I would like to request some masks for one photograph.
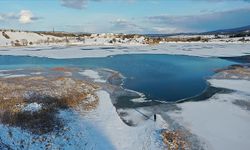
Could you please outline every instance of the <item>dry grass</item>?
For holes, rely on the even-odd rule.
[[[24,112],[20,111],[21,112],[16,112],[6,111],[1,117],[1,122],[5,124],[7,124],[11,126],[16,126],[29,131],[33,133],[34,134],[44,134],[49,132],[53,132],[60,131],[60,130],[63,126],[63,121],[59,118],[57,116],[57,111],[52,109],[48,109],[44,110],[40,110],[42,111],[32,113],[28,112]]]
[[[245,77],[249,78],[250,76],[250,70],[249,66],[236,65],[232,65],[226,68],[220,69],[215,70],[216,73],[223,73],[224,75],[225,76],[229,78],[230,76],[231,75],[236,76],[240,78]]]
[[[224,71],[225,72],[229,73],[230,74],[236,74],[241,75],[250,76],[250,68],[239,67],[235,67],[235,68]]]
[[[165,130],[162,132],[163,142],[167,145],[168,149],[169,150],[185,150],[190,149],[190,147],[188,143],[185,139],[186,135],[186,133],[182,131],[171,131]]]
[[[59,37],[77,37],[77,34],[72,33],[60,32],[34,32],[41,35],[43,34],[44,35],[49,35]]]
[[[97,96],[95,94],[95,90],[99,87],[95,85],[88,83],[84,81],[70,78],[63,77],[57,78],[48,78],[41,76],[34,77],[24,77],[5,79],[0,79],[0,122],[13,126],[18,126],[25,129],[37,134],[41,134],[53,131],[58,129],[62,124],[61,120],[56,116],[58,110],[61,109],[73,108],[81,104],[84,110],[88,110],[95,109],[97,106],[99,101]],[[42,109],[36,112],[27,112],[23,111],[23,107],[29,104],[35,102],[42,105]],[[93,96],[91,100],[89,100],[89,96]]]
[[[52,68],[50,69],[54,71],[65,72],[70,72],[74,70],[75,69],[61,67],[57,67],[56,68]]]

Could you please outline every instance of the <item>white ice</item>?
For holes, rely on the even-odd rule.
[[[84,46],[66,47],[63,49],[52,49],[46,50],[40,49],[42,50],[36,51],[37,47],[29,48],[11,48],[6,51],[0,51],[0,55],[30,56],[43,57],[54,58],[58,59],[69,58],[76,58],[99,57],[105,57],[113,55],[126,54],[162,54],[185,55],[193,56],[208,57],[220,57],[241,56],[246,55],[250,53],[250,44],[248,43],[202,43],[164,43],[166,44],[161,44],[150,46],[151,45],[137,46],[129,46],[125,49],[112,49],[112,52],[108,49],[104,49],[100,50],[98,46]],[[86,49],[90,48],[92,50],[81,50],[81,48],[86,48]]]
[[[242,150],[248,150],[250,146],[249,140],[250,138],[250,113],[249,111],[238,106],[232,103],[236,100],[243,100],[249,102],[250,96],[249,97],[250,90],[249,86],[250,86],[249,81],[241,80],[219,80],[213,79],[209,81],[214,86],[216,86],[231,89],[236,91],[232,93],[217,94],[205,101],[197,102],[188,102],[177,105],[183,109],[177,112],[173,112],[169,114],[173,118],[193,133],[197,135],[203,140],[205,140],[208,147],[208,149],[220,150],[224,149],[229,150],[241,149]]]
[[[95,82],[106,82],[106,81],[102,79],[102,78],[97,71],[91,70],[85,70],[81,72],[78,73],[89,78],[94,79]]]

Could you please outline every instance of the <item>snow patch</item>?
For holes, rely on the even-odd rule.
[[[250,94],[250,81],[248,80],[234,80],[230,79],[232,80],[226,79],[211,79],[207,81],[213,86],[216,87],[225,88],[237,91],[244,92]]]
[[[10,78],[23,77],[28,76],[24,74],[18,74],[16,75],[8,75],[3,77],[6,78]]]
[[[34,75],[41,75],[43,73],[41,72],[34,72],[30,74]]]
[[[102,78],[97,71],[91,70],[85,70],[82,72],[80,72],[78,73],[84,76],[88,77],[92,79],[94,79],[95,82],[103,82],[103,83],[107,81],[100,79]]]
[[[22,108],[22,111],[27,112],[37,112],[41,110],[42,108],[42,104],[39,104],[35,102],[33,103],[31,103],[27,105]]]

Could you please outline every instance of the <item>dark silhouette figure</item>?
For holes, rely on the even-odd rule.
[[[156,114],[154,114],[154,120],[156,123]]]

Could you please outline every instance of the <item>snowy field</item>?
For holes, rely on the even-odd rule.
[[[181,124],[187,128],[193,133],[197,135],[204,140],[209,150],[210,149],[220,150],[222,149],[233,150],[238,149],[245,150],[249,149],[250,130],[249,126],[250,122],[250,114],[249,110],[250,98],[250,82],[242,80],[221,80],[213,79],[208,81],[214,86],[217,87],[223,87],[229,89],[233,89],[235,92],[228,94],[216,94],[208,100],[200,102],[188,102],[177,105],[182,108],[182,111],[172,112],[170,116],[171,116]],[[247,105],[239,105],[242,103]],[[237,105],[235,104],[240,103]]]
[[[161,54],[184,55],[205,57],[228,57],[248,55],[250,54],[250,44],[248,43],[239,44],[235,43],[164,43],[166,44],[133,46],[134,45],[126,46],[77,46],[65,47],[61,46],[57,47],[52,46],[32,47],[8,48],[0,48],[0,55],[30,56],[43,57],[54,58],[58,59],[69,58],[75,58],[98,57],[105,57],[114,55],[129,54]]]

